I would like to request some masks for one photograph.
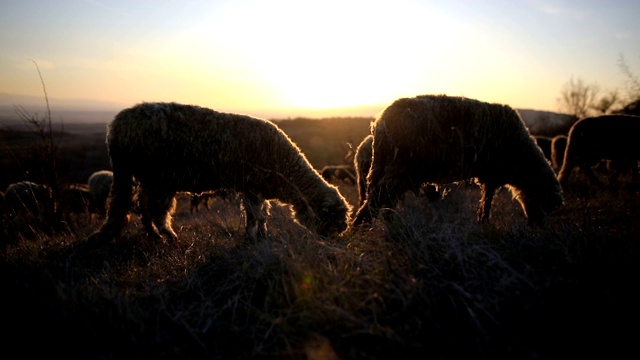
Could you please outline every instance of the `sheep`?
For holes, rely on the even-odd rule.
[[[553,168],[557,171],[561,168],[567,143],[568,137],[565,135],[560,134],[552,138],[551,151],[551,160]]]
[[[632,168],[632,181],[636,182],[638,177],[638,160],[640,160],[640,146],[637,141],[637,136],[640,132],[640,116],[616,114],[614,115],[604,115],[584,118],[576,122],[570,129],[562,166],[558,174],[558,179],[562,187],[566,190],[571,173],[575,167],[579,167],[586,175],[589,181],[595,185],[602,187],[603,185],[594,174],[591,167],[599,163],[603,159],[611,161],[611,167],[616,170],[609,177],[609,186],[614,185],[619,174],[626,168]]]
[[[533,135],[533,137],[537,145],[539,146],[543,153],[546,158],[551,161],[552,159],[552,142],[553,138],[551,137],[539,135]]]
[[[29,181],[20,181],[9,185],[5,191],[5,199],[8,215],[13,218],[18,217],[24,217],[27,219],[34,218],[40,221],[50,219],[54,212],[55,207],[52,195],[52,191],[49,186]]]
[[[295,143],[278,127],[270,121],[245,115],[219,112],[199,106],[165,102],[149,103],[145,102],[120,111],[108,125],[106,141],[114,176],[110,194],[110,201],[106,219],[100,229],[90,236],[91,241],[113,240],[118,237],[126,223],[132,200],[133,177],[139,182],[139,194],[143,225],[150,237],[159,238],[163,235],[175,242],[179,238],[172,228],[172,214],[175,209],[177,192],[199,193],[223,188],[230,189],[242,194],[242,207],[246,219],[245,235],[250,241],[266,237],[269,200],[276,200],[292,206],[292,215],[300,224],[322,236],[338,235],[347,228],[351,207],[336,187],[325,181],[316,171]]]
[[[101,217],[106,216],[106,207],[110,189],[113,181],[113,172],[109,170],[100,170],[92,173],[89,177],[87,183],[92,199],[92,206]]]
[[[358,207],[362,206],[366,197],[367,182],[367,176],[371,166],[372,156],[372,151],[373,135],[369,134],[363,139],[356,149],[354,156],[354,166],[356,174],[356,181],[358,193]],[[412,188],[416,196],[426,196],[431,201],[437,201],[441,196],[440,190],[435,186],[431,184],[421,184],[417,187]]]
[[[356,170],[350,165],[327,165],[322,168],[320,172],[323,178],[329,182],[335,179],[353,184],[356,184],[356,179],[354,174]]]
[[[199,211],[199,206],[202,202],[207,210],[209,209],[209,201],[214,198],[219,198],[225,201],[231,201],[236,198],[237,194],[233,191],[228,189],[219,189],[215,191],[205,192],[197,194],[190,194],[190,211],[191,213]]]
[[[72,213],[79,214],[85,214],[90,216],[98,210],[93,207],[93,198],[88,186],[85,184],[73,184],[62,189],[60,195],[61,200],[59,204],[65,216],[66,221],[70,222]]]
[[[354,167],[356,174],[356,181],[358,192],[358,207],[362,206],[366,197],[367,183],[366,178],[371,166],[372,156],[372,151],[373,135],[370,134],[365,137],[357,147],[354,156]]]
[[[477,220],[481,223],[488,222],[492,199],[496,190],[505,185],[509,188],[514,198],[518,200],[530,225],[543,225],[548,215],[563,204],[563,194],[550,164],[528,130],[517,112],[507,105],[493,104],[462,97],[451,97],[444,95],[421,95],[416,97],[398,99],[385,109],[372,126],[373,136],[373,153],[372,164],[367,179],[367,194],[363,205],[358,208],[349,230],[375,219],[381,208],[394,208],[401,194],[418,184],[426,183],[441,184],[473,179],[482,189],[481,199],[477,212]]]

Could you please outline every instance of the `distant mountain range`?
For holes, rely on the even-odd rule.
[[[55,123],[61,120],[65,123],[107,123],[114,117],[117,112],[123,109],[126,105],[94,100],[49,98],[49,106],[52,112],[52,119]],[[0,125],[11,126],[23,123],[18,113],[18,109],[24,109],[28,115],[47,116],[47,106],[43,96],[34,96],[0,93]],[[516,109],[533,134],[549,136],[567,132],[573,120],[569,115],[554,112],[528,109]],[[337,109],[315,110],[296,110],[271,112],[268,118],[277,119],[303,117],[307,118],[364,117],[368,114],[373,117],[385,108],[383,106],[371,106],[348,107]]]

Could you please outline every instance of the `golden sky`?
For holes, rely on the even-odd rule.
[[[0,93],[42,96],[42,87],[33,61],[38,64],[50,98],[102,101],[125,107],[143,101],[173,101],[195,104],[219,110],[254,114],[260,116],[312,116],[316,114],[343,116],[346,107],[363,107],[357,115],[372,116],[375,107],[383,107],[400,97],[431,93],[465,96],[522,108],[558,111],[557,99],[564,84],[574,77],[596,84],[603,90],[623,88],[626,78],[617,64],[622,54],[633,71],[640,72],[640,6],[632,1],[546,1],[532,0],[478,1],[344,0],[126,1],[72,0],[52,1],[10,0],[0,2]]]

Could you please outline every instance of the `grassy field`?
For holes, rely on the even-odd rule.
[[[638,344],[640,251],[640,193],[625,175],[616,189],[593,188],[577,170],[562,208],[553,214],[546,228],[529,228],[520,208],[505,189],[498,192],[493,204],[491,224],[480,226],[473,220],[480,195],[478,187],[464,183],[448,185],[441,201],[431,201],[408,193],[387,224],[377,219],[372,226],[328,239],[312,234],[291,219],[287,205],[276,204],[269,219],[269,239],[258,243],[245,243],[243,219],[238,202],[215,199],[209,208],[190,214],[187,195],[180,196],[174,223],[180,243],[155,242],[147,239],[136,216],[116,243],[92,244],[85,239],[100,226],[100,220],[82,213],[50,232],[33,227],[33,223],[3,219],[0,276],[4,297],[0,312],[3,350],[7,356],[61,356],[67,359],[113,359],[120,358],[175,359],[544,359],[592,357],[601,358],[637,358],[640,354]],[[336,183],[351,205],[357,202],[356,188],[352,184]],[[308,148],[301,148],[320,159],[323,148]]]

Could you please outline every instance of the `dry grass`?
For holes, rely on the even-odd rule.
[[[269,223],[269,240],[258,244],[244,243],[240,205],[215,199],[210,208],[190,215],[188,197],[181,197],[174,224],[181,241],[177,245],[151,241],[143,236],[142,226],[135,217],[118,243],[91,245],[85,239],[100,223],[81,217],[61,231],[23,234],[5,220],[3,229],[4,245],[0,262],[5,301],[1,314],[6,354],[16,351],[20,356],[47,355],[97,359],[131,357],[154,358],[382,359],[401,358],[547,359],[561,357],[637,355],[638,288],[640,196],[634,189],[612,192],[590,188],[577,180],[573,184],[577,192],[566,194],[566,205],[554,215],[547,229],[529,228],[517,203],[510,199],[507,191],[500,191],[494,202],[491,225],[479,227],[474,221],[480,191],[474,186],[454,185],[439,203],[408,195],[385,223],[378,219],[371,228],[329,239],[322,239],[292,221],[283,207],[274,207]],[[349,202],[356,205],[357,193],[354,185],[338,184]]]

